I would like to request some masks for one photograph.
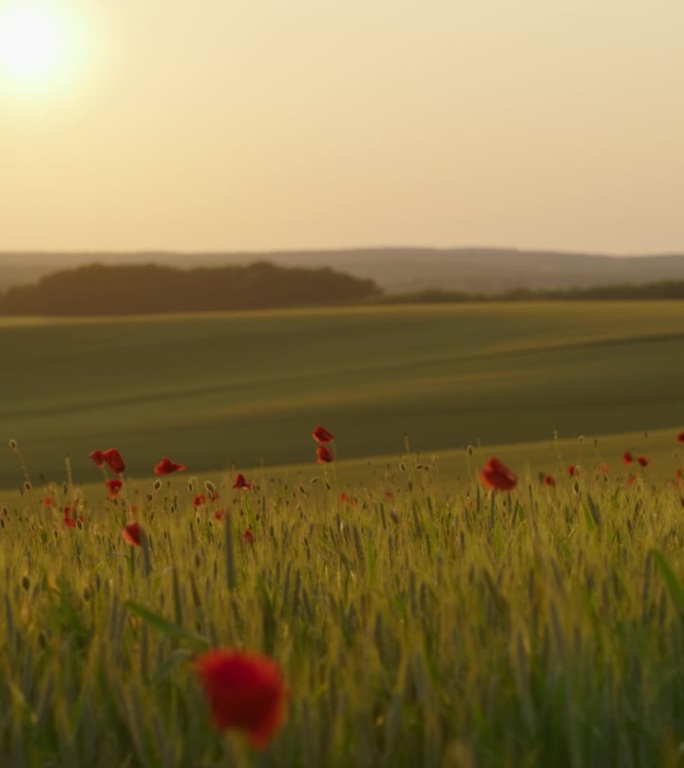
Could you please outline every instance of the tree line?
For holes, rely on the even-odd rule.
[[[0,295],[0,315],[85,316],[239,310],[356,304],[465,303],[499,301],[543,301],[684,299],[684,281],[667,281],[638,285],[629,284],[563,289],[516,289],[500,293],[476,293],[457,291],[432,290],[397,294],[384,294],[373,280],[359,278],[327,268],[280,267],[264,260],[245,266],[207,267],[185,270],[152,264],[142,265],[108,266],[97,264],[53,273],[30,285],[13,286]]]
[[[449,291],[437,289],[398,294],[387,294],[376,298],[376,302],[384,304],[415,304],[496,302],[539,301],[654,300],[675,300],[684,299],[684,281],[663,281],[638,285],[630,284],[596,286],[587,288],[549,289],[537,289],[519,288],[497,293],[482,293],[459,291]]]
[[[10,287],[0,298],[0,314],[11,315],[29,314],[67,316],[135,314],[239,310],[333,305],[364,301],[380,295],[381,291],[372,280],[361,279],[326,268],[315,269],[279,267],[264,261],[245,266],[231,266],[215,268],[176,269],[153,264],[116,266],[90,265],[71,270],[60,271],[44,277],[35,284]]]

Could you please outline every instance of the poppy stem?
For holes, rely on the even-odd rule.
[[[489,529],[490,531],[494,529],[495,520],[496,500],[496,490],[492,488],[491,493],[490,506]]]
[[[334,487],[334,491],[335,497],[339,503],[340,494],[339,487],[339,482],[337,466],[337,455],[335,456],[336,460],[333,464]]]
[[[127,484],[124,476],[122,473],[121,477],[122,483],[121,489],[121,493],[125,508],[128,518],[133,519],[133,512],[132,507],[127,491]]]
[[[232,515],[225,515],[225,548],[227,584],[229,592],[233,592],[236,585],[236,575],[233,527]]]
[[[257,523],[252,507],[251,503],[246,493],[242,493],[242,497],[243,503],[250,523],[250,527],[254,532],[257,528]]]

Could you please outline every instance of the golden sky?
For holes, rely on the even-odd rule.
[[[377,245],[491,245],[623,253],[684,251],[684,1],[678,0],[55,0],[0,0],[0,249],[108,249],[250,250]],[[17,5],[32,8],[28,23],[16,24]]]

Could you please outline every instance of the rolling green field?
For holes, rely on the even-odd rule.
[[[335,432],[339,459],[401,454],[407,432],[412,450],[433,451],[460,448],[466,444],[506,444],[551,439],[555,430],[562,437],[629,432],[679,426],[684,420],[684,302],[601,303],[364,308],[74,321],[0,319],[0,437],[20,441],[34,481],[65,479],[64,456],[70,453],[77,482],[95,482],[99,475],[86,456],[94,449],[115,446],[125,455],[132,477],[150,476],[153,465],[165,454],[188,465],[192,473],[213,472],[230,467],[276,466],[314,460],[310,431],[319,422]],[[9,450],[0,457],[0,487],[18,487],[23,479]]]

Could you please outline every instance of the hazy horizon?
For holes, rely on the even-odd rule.
[[[358,254],[364,252],[409,252],[428,251],[436,254],[475,251],[491,253],[498,252],[518,252],[522,254],[543,254],[563,256],[597,257],[610,259],[677,258],[684,256],[684,246],[681,250],[623,253],[594,250],[566,250],[552,247],[526,248],[515,246],[499,246],[474,244],[435,246],[421,244],[410,243],[406,244],[378,244],[331,247],[322,246],[278,248],[206,249],[184,249],[168,247],[136,249],[101,249],[91,248],[69,249],[39,249],[35,248],[7,249],[0,249],[0,256],[15,254],[55,258],[75,256],[87,258],[92,257],[114,258],[119,256],[128,257],[140,257],[169,254],[180,257],[231,256],[252,256],[259,257],[272,255],[299,254],[306,255],[319,253],[336,254]]]
[[[449,3],[445,0],[351,0],[335,6],[307,0],[220,3],[216,0],[176,0],[172,11],[158,0],[126,0],[97,7],[85,0],[0,0],[0,166],[5,182],[0,189],[1,251],[108,252],[124,251],[249,252],[397,247],[506,248],[614,255],[674,254],[684,252],[684,103],[678,96],[684,77],[684,5],[678,0],[562,0],[545,6],[532,0]]]

